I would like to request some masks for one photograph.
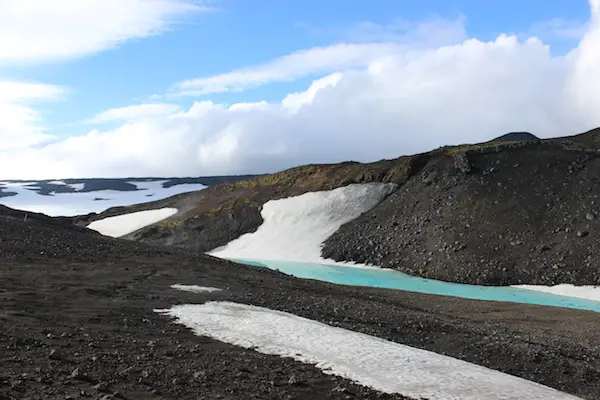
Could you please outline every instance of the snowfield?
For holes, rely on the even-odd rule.
[[[514,287],[523,289],[536,291],[565,296],[586,299],[600,302],[600,286],[575,286],[571,284],[560,284],[553,286],[531,285],[515,285]]]
[[[433,400],[519,400],[526,399],[530,400],[577,399],[573,396],[533,382],[453,358],[399,344],[368,335],[334,327],[295,315],[265,308],[228,302],[210,302],[200,305],[178,305],[166,310],[154,310],[160,313],[175,317],[177,322],[191,329],[198,335],[206,336],[228,343],[255,350],[262,353],[287,357],[306,363],[314,364],[326,373],[340,376],[384,392],[400,394],[417,398],[423,397]]]
[[[182,184],[163,189],[162,185],[167,180],[155,181],[138,181],[132,180],[127,182],[135,185],[139,190],[135,191],[102,190],[87,192],[78,192],[84,188],[84,184],[64,184],[77,191],[70,193],[54,193],[50,196],[41,195],[27,187],[27,182],[14,183],[6,182],[0,182],[0,186],[5,187],[5,192],[14,192],[18,195],[0,198],[0,204],[16,209],[41,213],[51,216],[68,216],[83,215],[93,212],[99,213],[111,207],[131,205],[159,200],[182,193],[205,189],[206,185],[196,184]],[[57,185],[62,181],[55,181]]]
[[[94,230],[106,236],[115,237],[123,236],[132,232],[170,217],[177,213],[177,209],[173,208],[163,208],[161,209],[147,210],[110,217],[95,221],[89,224],[86,228]]]
[[[175,285],[171,285],[171,288],[178,290],[190,292],[195,293],[210,293],[220,291],[223,289],[211,287],[207,287],[195,285],[191,285],[173,284]]]
[[[253,233],[243,235],[224,246],[208,253],[214,256],[224,258],[277,260],[311,262],[319,263],[326,261],[321,256],[321,244],[344,224],[356,218],[379,203],[396,188],[395,184],[370,183],[366,184],[353,184],[329,191],[311,192],[297,196],[268,202],[264,204],[261,214],[264,220],[263,224]]]

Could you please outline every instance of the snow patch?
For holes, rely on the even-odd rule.
[[[135,231],[149,225],[153,224],[176,214],[178,210],[174,208],[161,208],[163,209],[148,210],[125,214],[106,218],[92,222],[87,227],[100,233],[105,236],[120,237]]]
[[[195,293],[210,293],[223,290],[219,288],[209,287],[207,287],[194,285],[190,285],[174,284],[175,285],[171,285],[171,288],[179,290],[184,291]]]
[[[72,183],[67,185],[76,191],[80,191],[84,189],[85,185],[85,183]]]
[[[147,190],[128,191],[106,190],[87,192],[79,192],[84,188],[84,184],[68,184],[77,191],[73,193],[54,193],[50,196],[41,195],[34,191],[24,187],[27,183],[4,183],[5,191],[18,193],[18,195],[0,198],[0,204],[16,209],[41,213],[51,216],[68,216],[83,215],[94,212],[99,213],[109,208],[113,207],[144,203],[162,199],[183,193],[205,189],[206,185],[196,184],[184,184],[163,188],[162,181],[147,182],[130,181],[139,188],[142,187]],[[155,194],[149,198],[147,194]]]
[[[552,294],[584,299],[596,301],[600,301],[600,286],[577,286],[570,284],[560,284],[554,286],[532,285],[515,285],[512,287],[529,290],[543,292]]]
[[[261,214],[264,221],[256,232],[243,235],[221,247],[208,253],[219,258],[277,260],[311,262],[330,262],[321,258],[321,244],[344,224],[356,218],[376,205],[397,188],[396,184],[368,183],[366,184],[353,184],[329,191],[309,192],[298,196],[277,200],[272,200],[264,204]]]
[[[434,400],[503,400],[512,399],[545,400],[558,399],[565,400],[578,398],[542,385],[467,362],[360,333],[338,328],[291,314],[260,307],[228,302],[209,302],[201,305],[178,305],[166,310],[154,310],[175,317],[177,321],[191,329],[198,335],[206,336],[245,348],[251,348],[262,353],[290,357],[305,363],[315,364],[326,373],[340,376],[384,392],[395,393],[418,398],[422,397]]]

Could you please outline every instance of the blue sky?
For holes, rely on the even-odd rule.
[[[72,0],[50,0],[55,9],[37,10],[39,3],[32,0],[7,0],[0,10],[16,21],[4,34],[13,46],[0,55],[0,82],[44,84],[60,90],[60,94],[27,95],[25,100],[14,100],[15,92],[5,94],[7,106],[17,104],[22,112],[35,114],[29,121],[27,115],[8,127],[53,137],[34,144],[39,148],[96,130],[101,133],[119,129],[142,118],[94,118],[111,109],[150,103],[168,104],[170,108],[159,110],[155,116],[144,113],[143,118],[162,117],[180,107],[181,112],[188,111],[194,103],[208,100],[224,107],[235,103],[265,101],[268,105],[279,104],[288,94],[306,91],[313,81],[336,72],[349,72],[366,68],[390,57],[405,58],[416,52],[434,51],[450,46],[460,46],[470,39],[492,44],[501,35],[513,35],[517,42],[509,45],[517,48],[533,35],[550,48],[548,67],[579,46],[584,33],[589,30],[590,4],[584,0],[535,0],[519,1],[441,0],[403,1],[399,0],[347,1],[343,2],[307,0],[216,0],[202,3],[195,0],[84,0],[77,4]],[[325,56],[298,57],[278,64],[280,58],[317,48],[326,49],[332,60],[315,62]],[[212,141],[222,143],[221,137],[203,125],[195,127],[200,142]],[[206,168],[207,163],[197,158],[197,169],[240,173],[243,166]],[[112,166],[97,167],[98,173],[111,173],[120,165],[132,165],[122,153],[118,155],[119,162]],[[222,132],[243,122],[229,120],[214,122]],[[184,168],[166,168],[166,172],[194,172],[194,161],[189,161]],[[237,71],[260,71],[251,78],[223,75]],[[336,55],[328,50],[341,45],[355,46]],[[360,154],[349,150],[347,155],[333,155],[331,162]],[[285,167],[280,160],[265,164],[265,169]],[[53,12],[61,18],[55,23],[43,17]],[[133,168],[132,172],[161,172],[153,168]],[[193,90],[187,92],[180,84],[187,81]],[[74,164],[63,171],[76,173]],[[310,160],[305,157],[293,157],[297,162]],[[22,151],[32,158],[30,147]],[[130,160],[139,159],[140,154],[132,154]],[[86,167],[87,173],[96,173],[94,168]],[[199,147],[194,157],[199,158],[202,152]],[[79,43],[71,35],[82,36]],[[54,162],[60,157],[47,155]],[[572,126],[584,126],[580,120]],[[287,141],[282,147],[293,148]],[[41,163],[36,170],[46,170]],[[499,122],[499,127],[512,125]],[[380,155],[374,150],[369,156]],[[236,147],[242,141],[236,137]],[[252,163],[248,168],[259,168]],[[381,116],[387,122],[390,116]]]
[[[410,23],[436,18],[454,19],[464,16],[467,33],[484,40],[491,40],[503,32],[526,33],[537,23],[558,18],[583,25],[587,19],[590,9],[585,1],[565,0],[517,0],[484,2],[477,0],[433,0],[415,1],[379,0],[368,2],[361,0],[346,1],[343,5],[337,1],[297,0],[278,1],[272,0],[222,0],[211,4],[218,10],[182,17],[180,24],[174,25],[168,33],[123,43],[115,49],[60,63],[52,63],[9,69],[9,75],[21,80],[50,82],[73,89],[68,106],[61,102],[46,106],[54,133],[60,136],[77,132],[81,127],[64,127],[60,125],[88,119],[107,109],[148,101],[152,95],[163,93],[172,83],[191,78],[209,76],[255,64],[259,64],[295,51],[347,41],[360,40],[353,32],[362,22],[369,22],[383,26],[393,24],[396,18]],[[242,93],[215,94],[207,97],[222,102],[278,100],[291,90],[300,90],[310,82],[309,78],[288,84],[275,84]],[[577,44],[577,39],[551,37],[549,42],[561,47],[562,52]],[[182,104],[190,104],[190,99],[177,100]],[[367,36],[364,41],[378,40]]]

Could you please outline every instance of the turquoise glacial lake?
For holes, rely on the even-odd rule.
[[[360,268],[347,266],[285,261],[251,260],[232,259],[232,261],[276,270],[300,278],[313,279],[338,284],[395,289],[406,291],[482,300],[523,303],[579,309],[600,312],[600,302],[510,287],[484,286],[451,283],[411,276],[397,271],[371,268]]]

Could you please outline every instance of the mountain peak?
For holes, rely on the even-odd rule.
[[[525,141],[537,141],[541,139],[531,133],[523,131],[524,132],[510,132],[496,138],[492,140],[492,142]]]

